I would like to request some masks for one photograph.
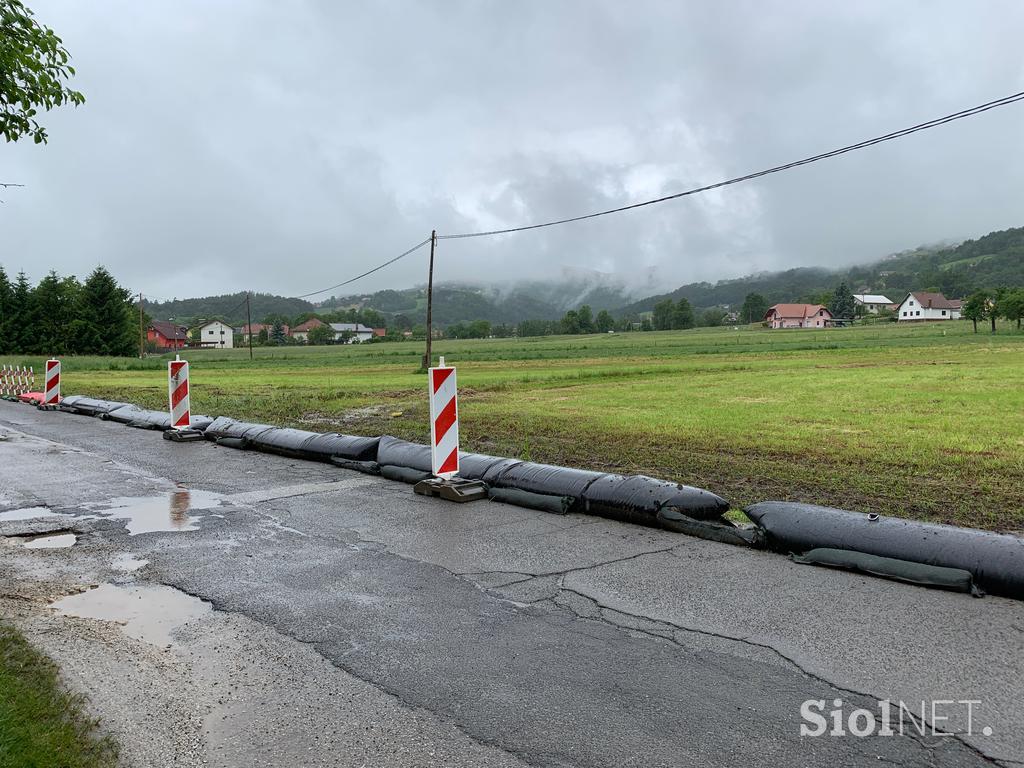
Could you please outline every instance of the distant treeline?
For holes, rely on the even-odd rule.
[[[139,335],[137,309],[131,302],[128,290],[121,287],[105,268],[97,267],[82,284],[73,276],[63,277],[52,271],[35,286],[31,285],[22,271],[12,283],[4,269],[0,265],[0,354],[66,355],[77,354],[127,356],[138,350]]]

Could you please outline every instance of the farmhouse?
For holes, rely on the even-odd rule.
[[[856,306],[863,307],[866,312],[872,314],[878,314],[880,310],[891,306],[894,303],[884,295],[866,294],[854,294],[853,298]]]
[[[146,329],[146,340],[153,343],[158,350],[171,350],[184,348],[187,341],[187,327],[175,324],[168,321],[153,321]]]
[[[346,341],[346,343],[360,343],[369,340],[375,336],[374,329],[370,328],[359,323],[331,323],[330,326],[335,332],[335,337],[336,341]]]
[[[233,348],[233,328],[216,319],[201,326],[197,329],[198,335],[199,346],[205,348]]]
[[[321,327],[325,325],[322,321],[316,318],[311,318],[311,319],[291,329],[291,335],[296,339],[307,343],[309,331],[317,327]]]
[[[273,324],[252,323],[254,324],[243,324],[241,332],[244,341],[248,343],[250,334],[258,338],[260,334],[264,329],[268,338],[272,335],[273,329]],[[283,326],[284,336],[291,336],[291,331],[288,325]]]
[[[786,303],[773,305],[765,314],[764,320],[772,328],[825,328],[832,324],[832,314],[825,306],[816,304],[792,304]]]
[[[959,319],[963,302],[955,299],[947,299],[942,293],[920,292],[909,292],[897,309],[897,320],[902,321],[929,320],[946,320]]]

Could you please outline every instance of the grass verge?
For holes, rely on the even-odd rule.
[[[83,697],[68,692],[60,682],[56,665],[32,647],[24,637],[10,625],[0,621],[0,768],[103,768],[117,764],[117,746],[109,736],[99,736],[96,732],[97,722],[84,714]]]

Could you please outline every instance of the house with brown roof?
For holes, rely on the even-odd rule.
[[[169,321],[152,321],[146,329],[146,340],[152,342],[158,350],[171,350],[184,348],[188,339],[188,330],[186,326],[176,324]]]
[[[317,318],[311,318],[305,322],[292,328],[291,335],[296,339],[307,342],[309,331],[317,327],[321,327],[326,324]]]
[[[774,305],[768,309],[763,320],[772,328],[812,328],[819,329],[829,327],[832,323],[832,314],[827,308],[819,304],[808,304],[785,303]]]
[[[917,291],[909,293],[897,307],[896,312],[898,321],[943,320],[959,319],[961,315],[962,303],[959,299],[947,299],[942,293]]]
[[[266,330],[268,337],[273,333],[273,324],[254,323],[252,324],[243,324],[241,333],[244,342],[248,342],[250,335],[258,337],[262,330]],[[291,330],[288,325],[284,325],[283,328],[285,336],[291,336]]]

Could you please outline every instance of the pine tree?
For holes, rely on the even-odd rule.
[[[856,306],[854,298],[845,281],[842,281],[832,295],[831,299],[828,303],[829,310],[834,318],[839,319],[853,319],[856,311]]]
[[[4,268],[0,264],[0,354],[8,354],[15,351],[12,347],[11,328],[13,324],[13,289]]]
[[[673,311],[671,328],[676,329],[689,329],[694,328],[696,324],[695,317],[691,304],[686,298],[681,298]]]
[[[65,354],[74,351],[74,341],[72,337],[75,306],[81,286],[74,277],[61,278],[54,270],[45,276],[32,292],[31,310],[29,316],[34,340],[31,346],[24,351],[38,354],[53,355]]]
[[[129,356],[135,351],[136,342],[135,318],[128,290],[119,286],[117,282],[105,268],[100,266],[91,273],[79,293],[77,305],[77,316],[74,323],[75,350],[81,353],[116,356]]]
[[[33,292],[30,284],[23,270],[18,275],[12,290],[10,321],[7,327],[7,334],[10,340],[9,345],[9,352],[25,354],[34,350],[36,341],[36,331],[32,321],[33,311]]]

